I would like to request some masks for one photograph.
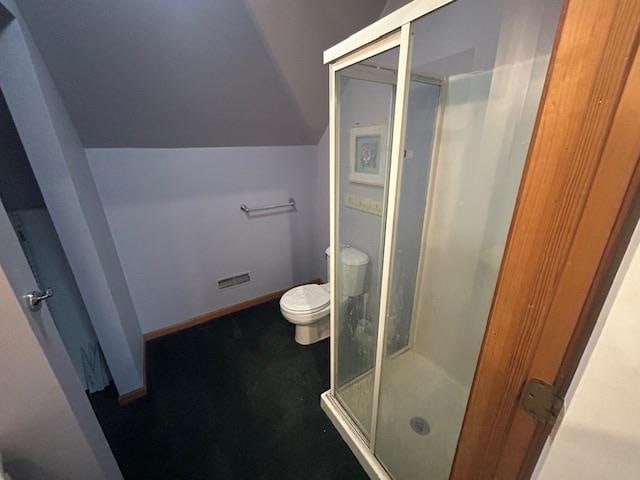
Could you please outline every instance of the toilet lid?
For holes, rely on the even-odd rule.
[[[320,309],[326,306],[330,300],[330,296],[328,290],[317,284],[309,284],[293,288],[283,295],[280,302],[282,306],[291,311],[312,311]]]

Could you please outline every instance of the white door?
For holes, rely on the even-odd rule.
[[[7,472],[15,478],[56,478],[117,479],[122,477],[69,358],[45,302],[41,302],[40,309],[33,311],[27,308],[23,295],[36,289],[36,283],[5,210],[0,206],[0,390],[0,449]]]

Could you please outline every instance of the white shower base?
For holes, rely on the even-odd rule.
[[[381,394],[375,446],[375,456],[369,453],[369,459],[382,466],[398,480],[420,478],[447,479],[455,451],[469,391],[430,360],[413,350],[406,350],[387,361],[382,373]],[[334,413],[341,413],[348,417],[345,425],[359,424],[371,418],[373,381],[372,370],[339,390],[340,410],[327,411],[335,426]],[[423,436],[416,433],[410,426],[410,419],[416,416],[426,419],[430,427],[430,433]],[[366,441],[357,431],[356,439],[360,439],[365,449],[370,451]],[[353,436],[342,436],[353,450]],[[351,419],[342,404],[347,405]],[[325,401],[326,392],[323,396],[323,408]],[[333,403],[339,403],[332,397]]]

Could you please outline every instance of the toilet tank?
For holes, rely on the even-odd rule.
[[[365,292],[365,279],[367,267],[369,260],[369,256],[365,253],[353,247],[341,247],[341,253],[342,281],[341,283],[343,296],[350,296],[352,297],[360,295]],[[330,258],[329,247],[326,251],[327,257],[327,271],[330,279],[330,269],[331,263]]]

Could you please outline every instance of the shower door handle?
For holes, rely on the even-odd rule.
[[[28,293],[24,295],[25,302],[30,311],[39,311],[42,306],[41,302],[53,296],[54,292],[52,288],[47,288],[44,293],[40,291],[35,290]]]

